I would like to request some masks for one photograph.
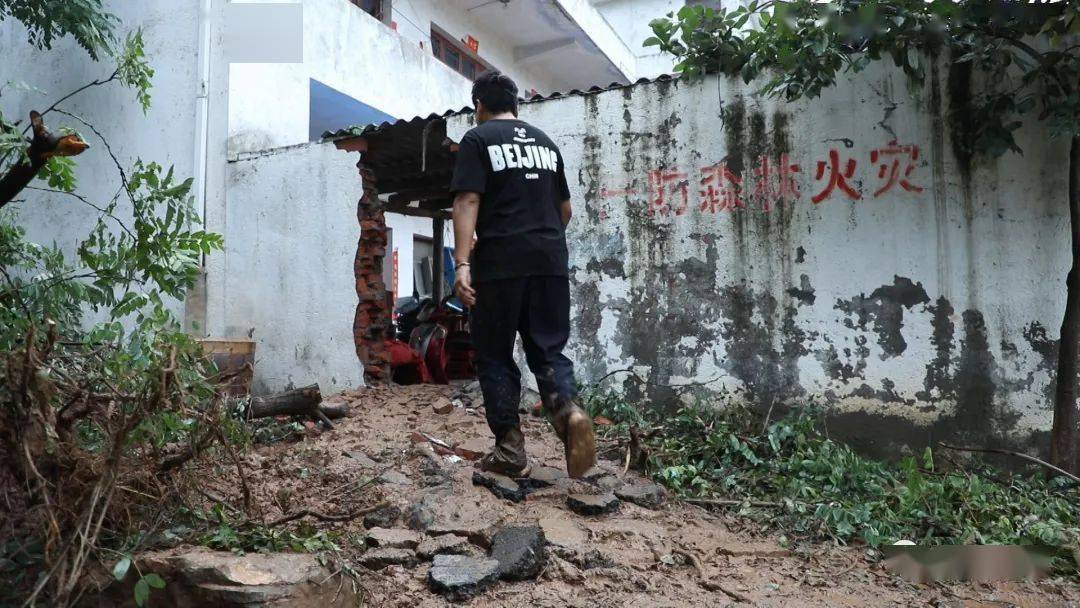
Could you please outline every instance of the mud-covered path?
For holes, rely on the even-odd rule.
[[[452,529],[486,540],[495,530],[507,524],[540,524],[547,538],[546,564],[536,581],[498,582],[464,604],[479,607],[675,607],[745,605],[766,606],[1068,606],[1080,604],[1080,593],[1066,581],[983,584],[913,585],[892,575],[866,556],[865,548],[809,544],[784,549],[778,536],[756,534],[753,522],[670,500],[656,511],[624,501],[617,512],[590,518],[573,513],[566,505],[567,492],[601,493],[599,484],[568,480],[531,492],[523,502],[511,503],[472,483],[473,462],[443,452],[420,434],[479,453],[492,441],[481,411],[460,406],[442,415],[433,406],[447,406],[452,387],[418,386],[364,389],[330,398],[350,402],[352,415],[331,431],[309,430],[301,441],[258,448],[247,456],[253,501],[269,520],[286,511],[308,508],[325,513],[341,513],[385,501],[401,510],[401,517],[386,527]],[[427,588],[428,561],[415,566],[391,565],[376,571],[360,571],[368,606],[444,606],[452,604]],[[543,419],[523,415],[529,454],[534,464],[562,468],[560,445]],[[356,538],[366,533],[362,519],[346,522],[316,524]],[[239,503],[239,487],[209,481],[208,489]],[[601,461],[609,483],[622,472],[619,463]],[[342,548],[362,559],[361,550],[350,544]]]

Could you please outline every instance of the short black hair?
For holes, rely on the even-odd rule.
[[[518,112],[518,87],[511,78],[497,70],[491,69],[482,73],[474,80],[472,90],[472,98],[475,105],[478,101],[489,111],[493,113],[511,112],[516,116]]]

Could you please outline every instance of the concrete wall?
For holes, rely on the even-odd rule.
[[[177,177],[183,179],[195,175],[195,130],[199,20],[197,0],[148,0],[140,2],[113,0],[104,2],[105,8],[121,17],[120,37],[139,26],[143,27],[147,58],[156,71],[152,92],[154,103],[145,116],[132,90],[115,83],[91,88],[63,103],[61,108],[92,123],[110,143],[126,170],[139,158],[175,168]],[[70,39],[59,40],[51,51],[39,51],[28,44],[26,31],[16,20],[8,19],[0,23],[0,107],[9,120],[21,119],[26,125],[30,110],[44,110],[62,97],[93,80],[107,78],[116,66],[107,60],[96,63]],[[71,256],[78,240],[87,236],[99,213],[71,196],[26,190],[20,197],[27,201],[6,207],[18,214],[17,222],[28,229],[28,239],[45,245],[58,244]],[[46,124],[56,131],[61,125],[76,128],[93,147],[77,159],[78,193],[104,206],[120,188],[120,175],[100,138],[76,120],[54,113],[46,115]],[[130,218],[130,204],[121,198],[117,213],[120,218]],[[170,308],[182,317],[183,304],[173,301]],[[38,180],[31,186],[47,188],[47,183]],[[23,82],[34,89],[21,89],[17,83]]]
[[[521,116],[544,129],[561,145],[570,175],[577,212],[570,232],[574,328],[570,349],[582,380],[592,381],[611,371],[630,368],[652,383],[646,387],[621,374],[608,381],[630,393],[646,393],[658,406],[673,399],[661,386],[700,382],[721,399],[747,400],[761,406],[815,401],[829,406],[829,431],[877,452],[949,437],[980,444],[1012,444],[1044,450],[1051,417],[1052,376],[1068,265],[1065,142],[1050,139],[1040,124],[1018,132],[1025,154],[985,160],[970,153],[970,79],[962,69],[940,64],[928,85],[915,89],[898,73],[875,68],[807,103],[787,104],[758,98],[740,81],[712,78],[697,82],[662,82],[526,105]],[[447,130],[455,140],[468,128],[469,117],[456,117]],[[834,154],[839,177],[831,193],[813,202],[831,181]]]
[[[223,292],[226,336],[253,336],[257,343],[254,390],[260,393],[318,382],[326,394],[362,385],[361,370],[355,351],[351,330],[357,299],[352,267],[360,231],[355,212],[362,188],[354,160],[331,145],[315,143],[239,156],[229,162],[227,176],[228,193]]]

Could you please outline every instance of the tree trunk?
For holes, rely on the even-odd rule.
[[[1075,136],[1071,139],[1069,162],[1069,206],[1071,245],[1071,267],[1066,280],[1066,305],[1060,332],[1060,344],[1055,393],[1053,423],[1051,435],[1051,463],[1073,473],[1080,472],[1080,410],[1077,400],[1077,361],[1080,354],[1080,137]]]

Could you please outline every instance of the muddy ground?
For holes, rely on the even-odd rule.
[[[393,526],[407,528],[411,508],[414,519],[432,518],[431,525],[456,528],[484,538],[500,525],[515,523],[541,524],[548,539],[547,564],[537,580],[513,583],[499,582],[465,604],[477,607],[675,607],[745,605],[768,606],[1074,606],[1080,604],[1080,592],[1066,580],[986,584],[913,585],[889,573],[862,548],[809,542],[785,550],[777,533],[757,533],[758,526],[748,520],[670,500],[657,511],[624,502],[616,513],[592,517],[578,516],[566,507],[567,491],[601,492],[585,481],[536,490],[520,503],[511,503],[472,483],[473,462],[453,456],[432,454],[432,443],[422,441],[417,432],[479,453],[492,442],[481,410],[457,406],[448,414],[437,413],[432,405],[446,406],[454,387],[417,386],[362,389],[327,399],[351,403],[351,417],[337,421],[335,430],[308,429],[299,440],[258,447],[245,457],[252,507],[268,521],[305,507],[325,514],[341,514],[384,502],[399,506],[405,515]],[[378,571],[361,570],[360,580],[369,606],[445,606],[451,603],[427,589],[428,562],[412,567],[392,565]],[[522,416],[532,463],[562,468],[561,447],[543,418]],[[240,506],[243,495],[232,471],[206,471],[206,492]],[[348,522],[317,522],[308,517],[304,521],[359,539],[365,532],[362,517]],[[602,468],[621,476],[621,463],[601,461]],[[345,552],[357,556],[362,550],[343,542]]]

